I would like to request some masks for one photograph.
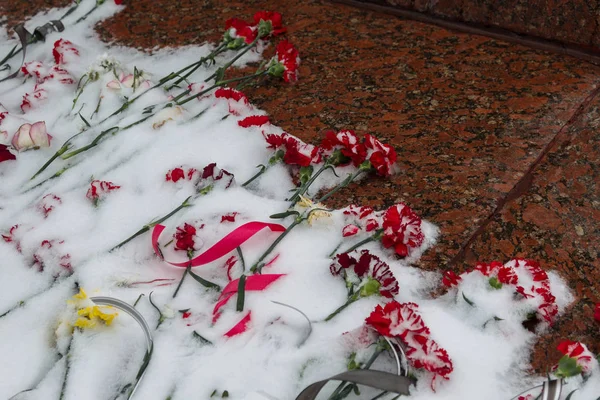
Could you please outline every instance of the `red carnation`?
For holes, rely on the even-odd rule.
[[[380,217],[379,213],[375,213],[371,207],[350,205],[345,209],[343,210],[343,214],[349,216],[356,217],[354,218],[347,218],[348,222],[352,223],[349,225],[355,226],[367,232],[370,232],[380,228]]]
[[[86,197],[90,200],[96,205],[100,199],[110,192],[116,190],[121,187],[111,182],[97,180],[93,180],[90,185],[90,187],[87,192]]]
[[[23,97],[23,99],[20,107],[24,113],[31,109],[40,104],[47,99],[47,91],[43,88],[39,88],[37,84],[32,93],[26,93]]]
[[[397,155],[393,147],[382,143],[374,137],[368,134],[365,137],[364,144],[367,150],[367,158],[378,174],[385,177],[390,175],[394,172]]]
[[[395,251],[400,257],[407,257],[412,249],[420,247],[424,241],[424,235],[421,229],[421,219],[412,209],[403,203],[400,203],[389,208],[383,215],[383,231],[382,243],[385,248],[394,247]]]
[[[0,144],[0,162],[2,162],[12,160],[16,160],[16,156],[11,153],[6,145]]]
[[[242,127],[247,128],[253,126],[261,126],[270,123],[270,120],[268,116],[254,115],[256,116],[250,116],[238,121],[238,125]]]
[[[79,56],[79,52],[72,42],[65,40],[61,38],[54,43],[53,53],[54,59],[56,64],[65,64],[65,55],[69,54],[69,53],[74,55]]]
[[[62,204],[62,202],[61,198],[53,194],[48,194],[43,197],[38,206],[41,211],[43,212],[45,217],[47,217],[52,210],[57,206],[61,204]]]
[[[272,59],[268,69],[269,74],[278,77],[282,77],[287,82],[292,83],[297,81],[298,77],[298,69],[300,61],[298,50],[289,42],[287,40],[283,40],[278,45],[276,49],[276,57]]]
[[[255,40],[258,33],[255,27],[250,25],[245,21],[241,19],[235,18],[231,18],[226,21],[225,26],[227,33],[231,39],[235,39],[239,38],[243,40],[246,44],[250,44]]]
[[[338,164],[343,165],[352,162],[353,165],[357,167],[365,161],[367,151],[365,146],[361,143],[360,143],[358,138],[352,130],[345,130],[337,133],[330,131],[326,132],[325,137],[321,142],[321,146],[329,157],[335,150],[339,149],[342,155],[348,159],[346,162],[343,161]]]
[[[286,28],[282,24],[282,17],[280,13],[272,11],[260,11],[254,14],[254,21],[257,26],[260,25],[260,21],[271,22],[271,32],[264,32],[267,34],[275,35],[274,36],[282,34],[286,32]]]
[[[226,99],[228,102],[229,112],[234,115],[240,115],[241,112],[245,110],[250,110],[249,103],[247,98],[244,93],[235,89],[229,88],[220,88],[215,91],[215,97],[221,99]]]
[[[286,151],[283,159],[285,163],[291,165],[308,166],[312,164],[320,163],[322,159],[320,148],[303,142],[293,137],[288,135],[285,141],[285,145]]]
[[[562,378],[569,377],[588,372],[591,369],[594,362],[594,357],[584,344],[568,340],[564,340],[556,347],[560,352],[564,354],[563,358],[559,362],[559,363],[554,369],[555,375]],[[569,358],[575,361],[575,368],[569,363],[565,363],[563,360],[567,361]]]
[[[196,234],[196,228],[189,224],[185,223],[183,227],[177,227],[174,235],[175,245],[175,250],[184,251],[190,254],[195,250],[195,243],[194,238]]]
[[[185,179],[185,174],[183,169],[181,168],[175,168],[171,170],[166,174],[166,181],[170,181],[175,182],[179,181],[181,179]]]
[[[460,282],[462,278],[454,272],[450,270],[446,270],[443,275],[443,277],[442,282],[444,286],[449,287],[457,286]]]
[[[418,312],[418,305],[413,303],[400,303],[393,301],[382,307],[378,305],[367,319],[366,323],[374,328],[383,336],[399,338],[406,347],[406,355],[415,368],[423,368],[435,374],[432,383],[437,375],[442,376],[445,380],[453,370],[453,365],[446,351],[429,337],[430,332]]]

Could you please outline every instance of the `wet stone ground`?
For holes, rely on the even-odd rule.
[[[102,40],[148,50],[158,47],[187,45],[219,40],[226,19],[234,16],[249,19],[260,8],[282,11],[288,30],[287,36],[299,49],[302,59],[300,82],[293,86],[268,82],[244,89],[252,102],[269,113],[274,123],[306,141],[317,143],[326,129],[354,129],[358,134],[372,133],[396,147],[402,171],[391,180],[370,179],[341,191],[327,203],[334,208],[352,203],[383,208],[401,200],[441,228],[441,241],[420,260],[419,268],[440,271],[452,269],[458,272],[473,266],[476,261],[507,261],[512,257],[536,258],[544,268],[558,271],[568,282],[578,298],[551,330],[541,336],[532,355],[533,370],[543,373],[560,358],[555,345],[563,338],[583,341],[594,353],[600,353],[600,326],[593,319],[593,304],[600,301],[599,222],[600,218],[600,68],[576,59],[540,51],[479,36],[464,34],[396,17],[317,0],[231,1],[224,3],[215,0],[167,2],[142,0],[127,2],[125,10],[95,27]],[[0,14],[10,26],[45,7],[68,5],[69,0],[0,3]]]

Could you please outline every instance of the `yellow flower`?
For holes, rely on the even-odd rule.
[[[76,312],[78,316],[74,324],[75,327],[83,328],[91,328],[95,327],[100,323],[110,326],[118,313],[114,312],[105,312],[114,309],[109,306],[101,306],[95,305],[92,301],[88,299],[86,293],[81,289],[79,294],[73,296],[81,302],[85,300],[87,305],[80,305]],[[71,304],[75,303],[75,301],[71,300]]]
[[[88,297],[85,291],[81,288],[80,289],[79,293],[73,296],[74,299],[81,299],[79,300],[87,299]]]
[[[308,224],[312,225],[314,221],[323,218],[328,218],[332,215],[330,212],[323,210],[319,210],[313,211],[316,209],[321,208],[325,208],[324,204],[319,203],[315,203],[307,197],[300,195],[300,201],[297,202],[297,206],[305,209],[309,209]]]

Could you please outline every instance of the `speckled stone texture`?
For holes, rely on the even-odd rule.
[[[586,48],[593,49],[600,51],[600,1],[595,0],[447,0],[358,0],[367,3],[371,3],[417,11],[455,21],[459,21],[503,28],[513,32],[531,35],[566,43],[580,45]]]
[[[538,258],[544,268],[558,270],[568,281],[577,297],[573,306],[535,348],[533,362],[536,371],[543,372],[559,359],[551,347],[562,338],[583,338],[592,350],[600,353],[600,335],[589,308],[600,292],[600,268],[593,245],[598,242],[598,192],[593,183],[598,180],[598,147],[593,139],[584,139],[584,133],[594,135],[600,68],[572,58],[542,52],[484,37],[447,31],[438,27],[319,0],[230,1],[226,3],[214,0],[172,2],[143,0],[128,3],[124,11],[96,26],[99,34],[106,41],[141,48],[187,45],[219,40],[226,19],[234,16],[249,19],[260,8],[282,11],[288,30],[287,38],[298,46],[302,59],[299,82],[293,86],[268,80],[244,90],[253,103],[269,112],[273,122],[306,141],[317,143],[327,129],[355,129],[359,134],[372,133],[396,147],[403,172],[389,180],[372,178],[339,192],[327,204],[340,208],[352,203],[383,208],[403,200],[425,218],[437,224],[441,230],[440,242],[425,254],[418,267],[439,272],[449,268],[460,272],[476,261],[506,261],[516,255]],[[564,145],[566,137],[573,139],[570,145]],[[265,56],[273,54],[272,46]]]

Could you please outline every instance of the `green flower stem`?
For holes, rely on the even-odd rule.
[[[186,67],[175,73],[177,76],[184,72],[191,67],[194,67],[189,71],[184,75],[182,76],[168,87],[166,89],[167,91],[172,89],[184,80],[199,68],[203,64],[207,61],[212,60],[218,55],[222,53],[227,50],[227,44],[223,42],[214,50],[207,56],[202,58],[197,62]],[[208,79],[204,81],[208,81]]]
[[[74,338],[74,334],[72,334],[70,339],[69,344],[65,353],[61,358],[65,357],[65,372],[63,376],[63,378],[59,400],[62,400],[64,397],[67,385],[67,383],[70,367],[70,352],[71,348]]]
[[[362,173],[367,171],[363,169],[359,169],[353,174],[349,175],[347,179],[345,179],[342,183],[338,184],[335,188],[314,202],[320,203],[326,200],[335,193],[342,189],[342,188],[346,187],[360,175]]]
[[[217,71],[207,78],[206,81],[215,78],[219,78],[216,80],[221,80],[223,77],[226,70],[236,61],[240,58],[251,49],[256,46],[260,37],[258,34],[257,37],[240,52],[231,60],[223,66],[217,69]]]
[[[250,271],[254,273],[258,272],[260,274],[264,265],[262,262],[275,248],[287,235],[293,228],[301,223],[304,219],[304,217],[298,216],[290,226],[286,228],[286,229],[271,245],[259,258],[254,264],[251,268]]]
[[[177,287],[176,288],[175,292],[173,294],[172,298],[175,298],[177,295],[180,289],[185,278],[190,271],[191,267],[191,259],[190,257],[190,262],[188,266],[187,266]]]
[[[251,78],[259,77],[265,75],[269,72],[265,70],[260,70],[253,74],[237,78],[227,79],[229,80],[218,81],[210,87],[200,92],[182,100],[178,101],[175,99],[172,100],[174,103],[181,106],[209,92],[218,87],[222,87],[229,83],[235,82]]]
[[[30,180],[34,179],[50,165],[56,158],[61,157],[64,153],[70,149],[70,141],[82,133],[78,133],[70,138],[62,145],[60,149],[56,151],[54,155],[31,177]]]
[[[363,240],[357,243],[346,250],[337,254],[343,254],[348,253],[370,242],[378,240],[380,238],[383,231],[381,230],[377,230],[375,234],[366,238]]]
[[[348,298],[348,300],[341,306],[328,316],[326,317],[324,321],[328,321],[332,319],[338,314],[350,305],[359,299],[359,293],[355,293],[355,294]]]
[[[192,195],[183,201],[179,206],[166,215],[157,220],[150,223],[146,225],[138,231],[131,236],[112,248],[109,252],[111,252],[121,247],[130,241],[144,233],[148,231],[153,227],[163,222],[184,208],[193,205],[189,201],[192,197]]]
[[[292,206],[297,202],[301,195],[302,195],[307,191],[310,186],[317,178],[323,172],[330,167],[330,164],[326,161],[322,167],[315,173],[311,177],[305,184],[300,186],[294,194],[289,200],[291,202],[290,206]]]
[[[75,23],[76,24],[84,20],[98,8],[98,1],[95,6],[89,11],[81,17],[76,20]]]
[[[64,161],[86,151],[98,145],[98,144],[103,137],[111,133],[116,134],[119,130],[123,130],[128,127],[120,129],[117,125],[116,127],[112,127],[103,131],[99,134],[96,137],[91,143],[78,149],[65,154],[60,156]],[[141,123],[150,117],[145,117],[145,118],[133,124]]]
[[[263,165],[259,165],[259,166],[261,169],[253,176],[248,180],[241,185],[243,187],[245,187],[261,176],[267,169],[267,167]]]
[[[342,381],[328,399],[329,400],[340,400],[346,397],[351,391],[344,388],[346,381]],[[375,351],[367,362],[360,369],[369,369],[379,356],[379,355],[385,351],[385,348],[379,345],[378,345]],[[348,386],[351,388],[357,385],[352,383]],[[383,395],[381,394],[375,398],[381,397]]]

